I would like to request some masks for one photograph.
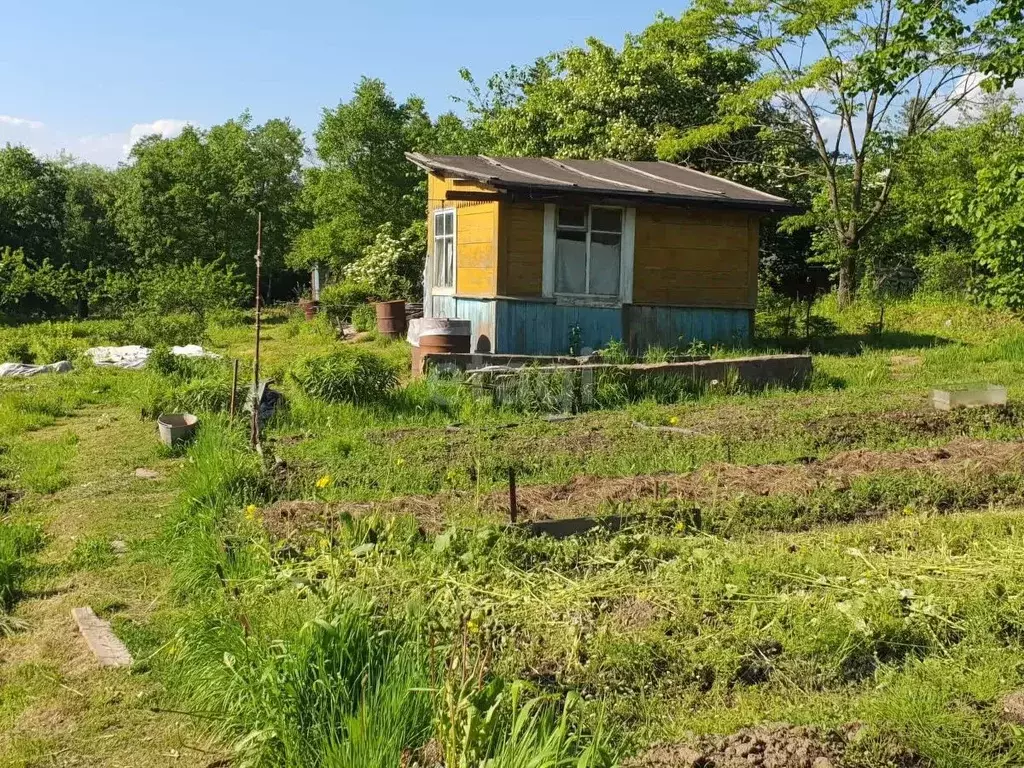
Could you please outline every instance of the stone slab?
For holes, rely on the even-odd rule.
[[[117,638],[108,622],[98,617],[90,607],[80,607],[72,609],[71,614],[87,644],[101,666],[111,668],[122,668],[129,667],[132,663],[133,659],[125,645]]]

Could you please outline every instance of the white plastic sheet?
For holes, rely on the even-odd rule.
[[[18,363],[6,363],[0,364],[0,378],[10,377],[13,378],[24,378],[46,373],[63,373],[72,370],[72,364],[68,361],[61,361],[46,365],[38,365]]]
[[[134,345],[114,347],[99,347],[91,348],[85,351],[97,366],[111,366],[131,370],[142,369],[152,351],[150,348]],[[171,350],[172,354],[179,356],[197,358],[201,357],[216,358],[221,357],[214,353],[206,351],[199,345],[192,344],[183,346],[174,346]]]

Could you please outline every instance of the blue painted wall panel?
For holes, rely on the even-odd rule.
[[[496,352],[511,354],[568,354],[573,326],[578,325],[580,330],[580,346],[598,349],[605,346],[611,339],[623,339],[622,309],[615,308],[562,306],[550,303],[498,300],[496,317]]]
[[[697,340],[710,344],[726,344],[745,345],[751,342],[751,314],[749,310],[740,309],[655,307],[651,306],[632,306],[627,309],[624,317],[627,340],[631,348],[641,350],[652,345],[667,347],[684,347]]]
[[[466,319],[472,321],[473,351],[509,354],[568,354],[571,330],[574,325],[580,326],[581,346],[596,349],[604,348],[612,340],[623,340],[634,350],[642,351],[652,345],[669,348],[686,346],[695,339],[711,344],[748,344],[751,340],[751,314],[749,310],[735,309],[629,306],[622,308],[564,306],[549,302],[457,298],[436,295],[432,299],[433,316]]]
[[[493,352],[495,321],[495,301],[488,299],[471,299],[451,296],[435,295],[432,299],[432,317],[471,320],[471,352]]]

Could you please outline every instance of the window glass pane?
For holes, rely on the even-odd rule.
[[[434,284],[439,287],[445,287],[444,276],[444,251],[443,238],[435,238],[434,245]],[[440,224],[440,219],[436,219],[436,223]]]
[[[556,274],[555,289],[557,293],[582,294],[586,293],[586,234],[582,232],[560,232],[556,242]]]
[[[445,254],[446,284],[448,288],[454,286],[455,272],[455,261],[454,238],[451,236],[447,236],[445,242]],[[451,224],[450,217],[447,225]]]
[[[560,207],[558,210],[558,227],[565,227],[585,228],[587,225],[587,209],[582,207],[576,208],[570,208]]]
[[[454,286],[454,239],[450,236],[442,236],[434,239],[435,283],[436,287],[449,288]]]
[[[591,237],[590,258],[590,294],[613,296],[619,294],[620,263],[621,247],[621,235],[613,234],[593,233]]]
[[[445,214],[445,235],[453,235],[455,231],[454,226],[454,219],[455,217],[454,212],[449,212]]]
[[[435,216],[434,220],[435,226],[434,231],[434,235],[438,237],[452,233],[453,229],[451,220],[453,216],[448,212],[438,212]]]
[[[621,232],[622,223],[621,222],[622,211],[618,209],[600,208],[594,207],[591,212],[591,227],[594,231],[617,232]]]

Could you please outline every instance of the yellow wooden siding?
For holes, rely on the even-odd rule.
[[[730,211],[689,211],[667,208],[637,208],[633,303],[649,304],[754,308],[756,302],[757,278],[758,218],[756,214]]]
[[[498,294],[519,297],[541,297],[543,289],[544,206],[540,204],[520,203],[502,203],[501,215],[502,248],[500,254],[502,265]]]
[[[447,201],[447,193],[452,190],[495,193],[494,188],[476,182],[445,178],[431,174],[428,178],[428,218],[429,248],[433,248],[433,212],[440,208],[454,208],[456,212],[456,295],[484,297],[491,297],[497,294],[499,202]]]

